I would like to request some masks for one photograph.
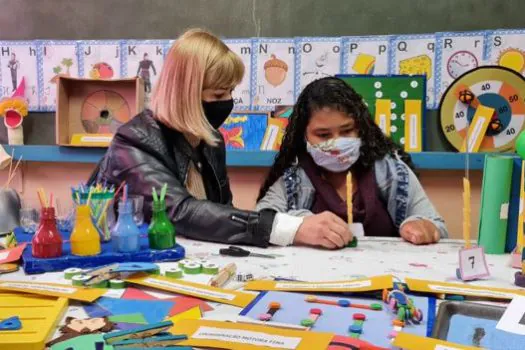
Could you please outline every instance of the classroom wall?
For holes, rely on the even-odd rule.
[[[22,168],[22,172],[13,181],[13,186],[22,194],[25,205],[39,207],[36,191],[39,187],[44,187],[47,192],[53,191],[61,206],[71,206],[70,191],[70,186],[87,180],[94,166],[93,164],[84,164],[32,163],[25,163]],[[462,230],[462,178],[465,174],[460,171],[420,171],[420,179],[429,197],[446,221],[452,238],[460,238]],[[229,168],[229,174],[235,205],[244,209],[253,209],[259,189],[267,173],[268,168]],[[477,229],[479,218],[479,211],[481,180],[481,171],[471,171],[472,211],[472,233],[477,236]],[[4,182],[7,176],[7,171],[0,171],[0,183]]]

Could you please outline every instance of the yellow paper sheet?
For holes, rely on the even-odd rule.
[[[401,332],[396,337],[393,344],[395,346],[403,349],[404,350],[440,350],[438,349],[447,350],[479,350],[479,348],[466,346],[440,340],[439,339],[429,338]]]
[[[418,292],[424,292],[436,294],[450,294],[484,298],[499,299],[512,299],[517,295],[525,296],[525,290],[521,289],[512,289],[496,288],[485,286],[474,286],[465,284],[441,282],[439,281],[423,280],[408,278],[406,278],[406,284],[411,291]]]
[[[387,99],[377,99],[376,102],[375,118],[375,122],[380,128],[386,136],[390,136],[391,128],[391,101]]]
[[[166,320],[172,321],[174,325],[175,324],[180,321],[182,320],[189,319],[198,319],[202,318],[202,314],[201,310],[199,306],[197,306],[178,314],[168,318]],[[172,332],[173,327],[168,331]]]
[[[406,152],[422,152],[422,142],[421,138],[422,130],[422,100],[405,100],[405,141],[404,148]]]
[[[368,278],[343,281],[321,282],[294,282],[282,281],[260,280],[248,282],[244,288],[245,290],[268,291],[279,291],[316,292],[355,292],[379,290],[393,288],[393,279],[391,275],[382,275]]]
[[[257,296],[253,294],[213,287],[199,283],[177,280],[161,276],[145,275],[138,275],[127,278],[127,282],[141,285],[170,292],[197,297],[202,299],[214,301],[220,303],[232,305],[240,307],[245,307]]]
[[[234,350],[267,349],[275,350],[282,349],[308,350],[317,349],[326,349],[334,335],[330,333],[313,332],[298,330],[294,330],[270,327],[262,325],[257,325],[238,323],[204,320],[182,320],[175,324],[171,331],[175,334],[186,334],[189,339],[176,344],[182,346],[221,348]]]
[[[466,137],[461,149],[461,152],[478,152],[494,112],[493,108],[482,106],[484,105],[479,105],[471,122],[468,131],[467,137]]]
[[[7,290],[48,296],[63,297],[70,299],[88,302],[93,302],[107,292],[107,289],[99,288],[91,288],[79,287],[65,284],[45,283],[18,281],[0,281],[0,290]]]

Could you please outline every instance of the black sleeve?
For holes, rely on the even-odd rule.
[[[166,183],[167,187],[166,201],[168,214],[175,226],[177,234],[196,239],[231,244],[246,244],[267,247],[275,215],[275,211],[251,212],[237,209],[227,204],[220,204],[205,200],[197,200],[188,193],[186,189],[166,167],[158,159],[138,148],[122,143],[112,144],[112,152],[108,155],[106,175],[112,183],[120,183],[125,180],[131,194],[144,196],[144,213],[147,220],[151,219],[152,207],[152,187],[159,189]]]

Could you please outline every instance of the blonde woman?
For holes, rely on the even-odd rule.
[[[232,91],[242,79],[244,72],[243,62],[224,43],[210,33],[199,30],[190,30],[181,36],[168,52],[157,84],[152,95],[151,110],[146,110],[119,128],[105,156],[88,182],[106,182],[117,186],[124,181],[128,184],[130,193],[144,197],[145,220],[150,221],[152,210],[152,187],[160,188],[165,182],[168,186],[166,198],[168,214],[175,225],[178,234],[197,239],[236,244],[250,244],[265,247],[270,243],[284,245],[289,244],[282,239],[291,236],[282,230],[271,232],[275,220],[286,220],[285,214],[276,215],[272,209],[255,212],[239,210],[233,207],[225,160],[225,147],[221,135],[217,130],[233,109]]]

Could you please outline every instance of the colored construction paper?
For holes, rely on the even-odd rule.
[[[202,318],[202,313],[200,307],[197,306],[193,308],[178,314],[169,318],[167,319],[175,324],[178,321],[184,319],[198,319]]]
[[[116,323],[126,323],[143,324],[147,324],[147,322],[144,317],[143,314],[139,313],[133,313],[129,314],[125,314],[109,316],[109,320]]]
[[[80,336],[58,343],[54,345],[49,349],[53,350],[112,350],[113,346],[104,344],[103,334],[93,334],[91,335],[86,335]]]
[[[150,300],[130,300],[101,297],[95,302],[101,307],[109,311],[113,315],[118,315],[129,314],[133,312],[137,312],[142,314],[148,323],[156,323],[162,321],[168,314],[171,309],[174,305],[173,301]]]
[[[188,310],[196,306],[200,306],[202,312],[208,312],[214,309],[209,304],[202,300],[197,298],[184,296],[178,296],[173,298],[165,299],[161,299],[174,302],[175,304],[169,312],[169,316],[173,316],[180,313]],[[126,288],[126,290],[122,296],[123,299],[142,300],[159,300],[159,299],[147,293],[142,290],[135,288]]]
[[[516,245],[519,213],[520,201],[521,177],[521,164],[522,162],[520,158],[515,158],[513,161],[513,167],[511,183],[511,188],[509,209],[507,229],[507,234],[505,248],[505,252],[509,253],[513,251]]]
[[[27,244],[23,243],[13,248],[2,250],[0,250],[0,264],[8,263],[12,262],[17,261],[19,260],[23,252],[23,251]]]
[[[389,348],[378,347],[371,344],[365,341],[358,339],[346,336],[335,335],[329,344],[327,350],[346,350],[355,348],[355,349],[378,350],[385,350]]]
[[[88,316],[92,318],[99,317],[107,317],[112,316],[112,313],[106,309],[95,303],[93,304],[87,304],[83,305],[83,307]]]
[[[143,325],[144,324],[130,323],[120,322],[116,322],[115,324],[115,328],[122,331],[125,330],[129,330],[137,328]]]
[[[505,248],[507,231],[508,211],[510,195],[512,170],[513,166],[513,157],[507,156],[486,156],[484,166],[480,213],[479,236],[478,242],[485,250],[486,254],[505,254]]]

